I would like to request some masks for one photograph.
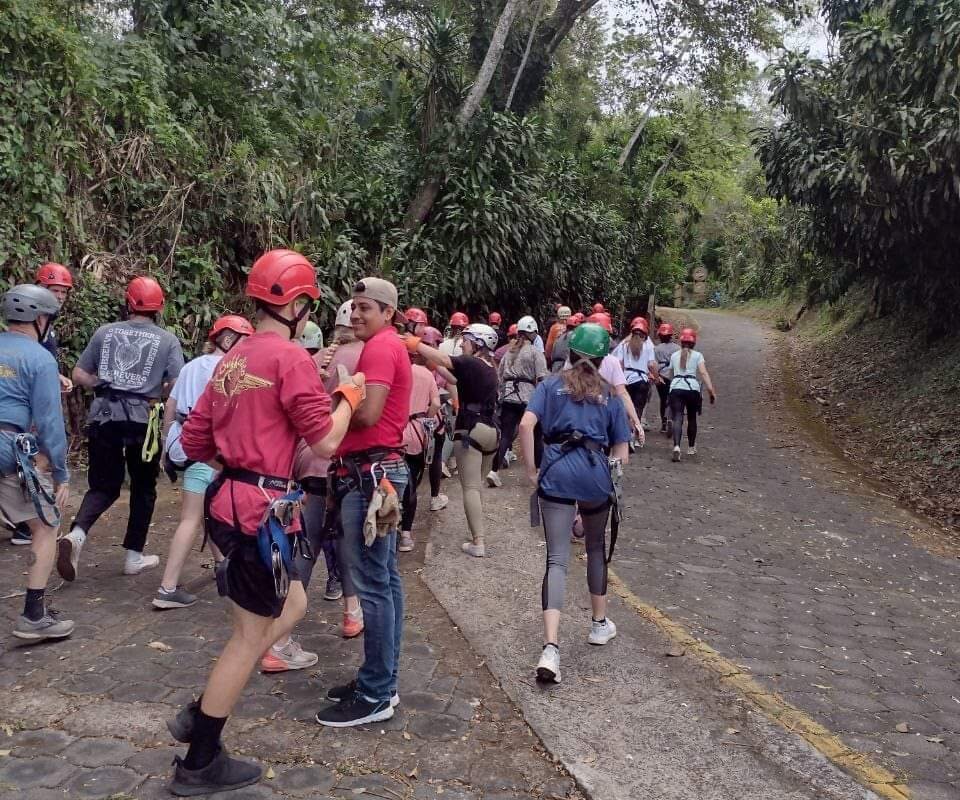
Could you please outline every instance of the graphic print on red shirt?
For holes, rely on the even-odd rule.
[[[297,440],[303,437],[310,445],[319,442],[331,428],[331,401],[320,380],[313,360],[302,347],[271,332],[253,334],[240,342],[221,361],[209,383],[185,422],[180,442],[188,458],[197,461],[212,461],[215,457],[230,467],[244,469],[263,475],[291,478]],[[210,504],[212,516],[249,534],[255,534],[270,501],[283,493],[228,479]]]

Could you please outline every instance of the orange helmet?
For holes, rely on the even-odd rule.
[[[631,321],[630,328],[631,333],[635,331],[639,330],[646,334],[649,334],[649,325],[647,319],[641,316],[638,316]]]
[[[294,251],[283,249],[275,249],[262,254],[254,263],[248,277],[245,292],[246,296],[259,300],[271,305],[283,306],[301,296],[306,296],[316,301],[320,296],[314,268],[304,256]]]
[[[517,324],[511,324],[508,329],[508,337],[516,337],[518,334],[518,328]]]
[[[413,307],[404,312],[404,317],[407,322],[414,325],[418,324],[429,325],[429,320],[426,314],[422,309]]]
[[[665,323],[661,323],[657,330],[657,334],[662,337],[665,336],[673,336],[673,326],[669,323],[663,322]]]
[[[156,312],[162,310],[165,300],[164,293],[158,282],[150,276],[138,276],[129,283],[125,295],[126,304],[130,310],[136,312]]]
[[[58,263],[52,262],[42,264],[36,274],[35,283],[46,287],[55,286],[59,286],[69,288],[73,288],[73,278],[68,268]]]
[[[566,328],[574,328],[581,324],[584,320],[584,316],[581,312],[577,312],[568,317],[566,321]]]
[[[697,340],[697,335],[694,329],[690,328],[685,328],[681,330],[679,340],[681,344],[687,343],[691,344],[695,344]]]
[[[604,328],[611,335],[613,330],[611,316],[605,312],[595,312],[586,318],[585,322],[597,324]]]
[[[464,313],[459,311],[452,314],[449,321],[449,325],[452,327],[459,327],[466,328],[470,323],[469,317]]]
[[[238,334],[242,336],[248,336],[254,334],[254,329],[250,322],[242,316],[236,315],[223,315],[215,321],[208,335],[209,340],[214,341],[219,334],[225,331],[230,331]]]
[[[499,312],[493,311],[488,316],[488,323],[491,325],[498,325],[502,323],[502,317]]]
[[[598,302],[593,305],[591,310],[593,314],[606,313],[606,310],[604,304]]]

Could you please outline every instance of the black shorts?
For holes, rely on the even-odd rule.
[[[220,592],[246,611],[261,617],[280,617],[285,601],[277,598],[272,574],[265,566],[259,554],[256,537],[244,533],[229,525],[211,517],[209,521],[210,537],[227,560],[218,570],[218,588]],[[290,581],[301,580],[296,574],[296,563],[290,571]],[[225,567],[225,572],[220,571]]]

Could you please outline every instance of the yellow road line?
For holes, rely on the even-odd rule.
[[[734,663],[703,642],[695,638],[681,625],[673,621],[657,608],[644,602],[631,591],[611,568],[609,575],[609,583],[614,592],[630,607],[642,617],[655,625],[674,642],[684,648],[687,655],[693,656],[705,667],[718,676],[721,685],[740,694],[766,716],[787,730],[800,736],[828,759],[876,794],[886,800],[909,800],[911,794],[904,782],[866,755],[847,746],[832,732],[786,701],[776,693],[768,690]]]

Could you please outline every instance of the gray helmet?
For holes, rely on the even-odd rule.
[[[35,322],[40,315],[56,316],[60,307],[56,297],[47,289],[41,286],[30,284],[22,284],[13,287],[4,294],[0,306],[0,312],[7,322]]]

